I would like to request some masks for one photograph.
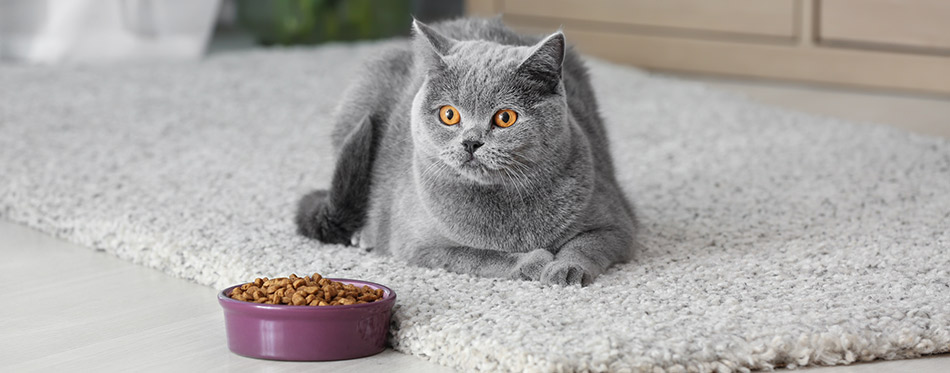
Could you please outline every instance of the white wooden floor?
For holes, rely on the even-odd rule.
[[[371,358],[332,362],[303,363],[270,361],[247,358],[230,353],[226,344],[223,315],[216,298],[217,290],[172,277],[151,269],[128,263],[104,253],[62,241],[28,228],[0,220],[0,278],[6,286],[0,316],[0,372],[43,371],[155,371],[168,372],[247,371],[288,372],[304,369],[314,372],[449,372],[453,370],[417,358],[388,350]]]
[[[5,221],[0,222],[0,278],[6,287],[0,311],[0,372],[42,371],[261,371],[274,372],[304,370],[319,372],[441,372],[452,370],[389,350],[373,357],[340,362],[296,363],[250,359],[231,354],[226,347],[222,313],[215,299],[216,290],[185,281],[90,250]],[[705,79],[714,86],[745,93],[758,100],[811,112],[840,116],[851,119],[888,123],[920,132],[950,137],[950,99],[872,94],[774,84]],[[808,371],[835,373],[854,372],[950,372],[950,354],[920,359],[862,364],[843,367],[817,368]]]

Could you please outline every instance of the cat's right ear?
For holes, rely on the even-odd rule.
[[[521,64],[517,69],[520,73],[541,84],[544,89],[551,92],[556,92],[561,81],[566,46],[564,34],[559,30],[532,47],[530,54]]]
[[[441,68],[445,67],[443,57],[448,55],[456,41],[447,37],[436,31],[429,26],[417,20],[413,19],[413,45],[416,55],[424,60],[430,70],[434,68]]]

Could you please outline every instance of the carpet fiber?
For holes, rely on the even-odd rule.
[[[414,267],[353,248],[324,245],[296,236],[292,218],[295,202],[306,190],[327,186],[334,165],[329,143],[330,111],[361,60],[376,54],[383,45],[375,43],[220,54],[199,63],[158,63],[103,67],[46,67],[0,66],[0,217],[217,289],[255,277],[319,272],[330,276],[368,279],[390,285],[399,295],[391,339],[394,349],[464,370],[611,371],[666,369],[672,371],[739,370],[901,358],[950,351],[950,142],[880,126],[852,123],[766,107],[689,82],[649,75],[640,71],[593,60],[588,62],[613,145],[619,180],[640,211],[646,252],[634,262],[615,267],[586,289],[479,278]]]

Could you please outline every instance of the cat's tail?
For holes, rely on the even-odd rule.
[[[376,152],[375,128],[368,115],[346,136],[338,154],[338,158],[329,190],[316,190],[306,195],[300,200],[296,216],[296,222],[299,234],[327,243],[342,244],[349,245],[354,233],[362,227],[366,219],[372,176],[372,170]]]

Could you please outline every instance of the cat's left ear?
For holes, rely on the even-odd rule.
[[[518,71],[534,80],[545,83],[553,90],[557,87],[561,80],[563,63],[565,52],[565,37],[561,31],[557,31],[532,47],[530,54],[518,67]]]

